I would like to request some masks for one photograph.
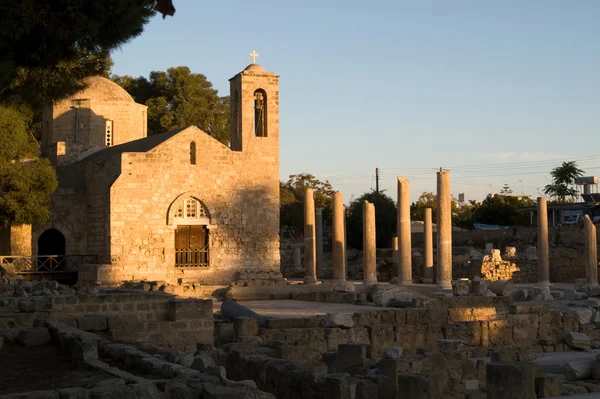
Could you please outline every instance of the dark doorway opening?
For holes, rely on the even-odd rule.
[[[38,240],[38,255],[41,256],[53,255],[62,256],[66,255],[66,241],[64,235],[57,229],[52,228],[43,232],[40,236]]]
[[[64,235],[57,229],[52,228],[43,232],[38,239],[38,261],[37,263],[38,271],[66,271],[66,262],[65,258],[66,252],[66,241]]]

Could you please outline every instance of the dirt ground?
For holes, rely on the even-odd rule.
[[[110,377],[91,371],[77,365],[70,357],[68,353],[61,352],[57,347],[50,345],[27,347],[7,344],[0,349],[0,394],[17,393],[41,390],[60,389],[70,387],[83,387]]]

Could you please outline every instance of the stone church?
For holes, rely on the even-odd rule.
[[[56,167],[59,183],[51,204],[52,217],[45,226],[15,226],[0,234],[0,255],[42,255],[71,256],[86,255],[84,262],[78,266],[80,280],[115,282],[126,280],[195,280],[208,284],[231,283],[236,272],[246,270],[279,272],[279,125],[278,76],[254,63],[230,79],[231,101],[231,130],[230,145],[226,146],[194,126],[147,137],[147,110],[118,85],[102,77],[87,78],[85,89],[67,99],[48,106],[43,115],[42,152]]]

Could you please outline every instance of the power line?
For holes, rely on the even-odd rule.
[[[465,166],[457,165],[448,167],[448,169],[457,170],[480,169],[484,168],[513,167],[523,167],[529,165],[555,164],[561,159],[545,159],[547,160],[512,162],[508,162],[492,164],[474,165],[463,165]],[[593,161],[595,160],[600,161],[600,156],[595,155],[593,156],[587,156],[570,158],[571,161]],[[432,168],[407,168],[397,169],[383,169],[382,170],[391,172],[402,171],[428,171]]]
[[[463,175],[467,176],[471,176],[470,173],[487,172],[486,176],[490,174],[506,172],[513,172],[516,170],[525,170],[528,172],[520,172],[516,174],[527,173],[549,173],[546,166],[541,164],[539,165],[533,165],[527,168],[520,166],[513,166],[490,168],[486,169],[482,167],[472,170],[452,169],[454,177]],[[407,176],[431,176],[431,170],[419,172],[414,172],[404,173],[407,171],[395,170],[379,170],[385,173],[396,174],[393,172],[399,173],[403,173]],[[589,170],[593,170],[600,166],[600,157],[598,162],[591,161],[587,161],[582,164],[578,164],[579,167]]]
[[[554,166],[561,159],[548,159],[548,160],[513,162],[498,163],[494,164],[455,166],[447,168],[452,170],[455,176],[458,172],[467,173],[480,172],[484,171],[489,172],[494,172],[511,171],[515,169],[526,169]],[[379,169],[380,175],[384,173],[416,175],[430,175],[432,168],[395,168],[393,169]],[[361,178],[371,176],[372,171],[356,171],[346,173],[325,175],[321,176],[331,180]],[[586,165],[577,165],[584,168],[590,162],[593,166],[600,162],[600,156],[584,156],[570,158],[572,161],[585,163]]]

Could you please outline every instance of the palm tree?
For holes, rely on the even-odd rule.
[[[563,162],[561,166],[555,168],[551,171],[552,183],[545,186],[543,192],[553,198],[557,199],[559,203],[565,203],[567,198],[576,198],[578,194],[577,190],[572,187],[577,177],[581,177],[583,175],[584,171],[578,168],[575,161],[570,161],[568,162]]]

